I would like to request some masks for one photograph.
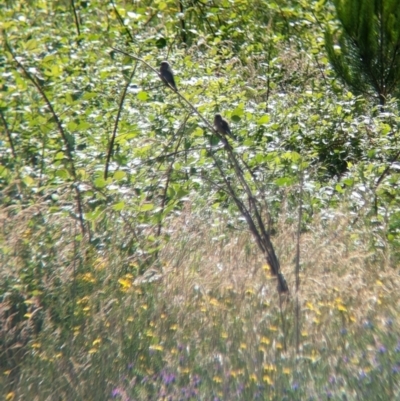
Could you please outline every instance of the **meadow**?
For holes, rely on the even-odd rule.
[[[352,1],[236,0],[199,1],[6,0],[0,7],[1,48],[0,67],[0,398],[5,400],[64,401],[94,400],[167,401],[334,400],[400,400],[399,262],[400,258],[399,115],[400,81],[400,9],[397,0],[385,0],[374,8],[369,0]],[[173,86],[165,85],[165,59],[174,75]],[[218,115],[229,123],[229,132],[217,125]]]
[[[377,241],[368,228],[361,225],[351,231],[346,213],[334,214],[327,220],[316,219],[309,231],[301,235],[301,292],[293,292],[296,232],[282,221],[274,240],[291,293],[278,295],[275,280],[254,246],[254,241],[245,229],[227,233],[225,217],[193,212],[190,203],[171,223],[171,239],[161,251],[156,263],[141,274],[138,262],[121,251],[126,231],[116,235],[109,247],[92,256],[82,243],[78,246],[63,235],[58,236],[60,219],[48,223],[54,232],[32,229],[26,214],[17,224],[2,221],[6,231],[12,233],[6,239],[8,249],[19,249],[18,253],[7,256],[9,269],[2,269],[2,282],[14,279],[8,299],[16,295],[29,269],[27,263],[39,249],[32,249],[32,238],[39,239],[39,247],[57,256],[39,272],[32,270],[29,283],[38,287],[18,303],[13,298],[14,315],[4,308],[1,316],[8,316],[7,337],[11,345],[6,354],[8,366],[1,379],[5,399],[77,400],[81,399],[162,400],[241,400],[263,399],[280,400],[390,400],[399,397],[400,346],[397,298],[399,279],[387,245],[371,248]],[[296,303],[301,304],[300,313],[296,317]],[[49,245],[49,234],[55,243]]]

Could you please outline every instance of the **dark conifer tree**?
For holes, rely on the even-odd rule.
[[[334,33],[330,30],[326,30],[326,47],[329,59],[339,77],[357,94],[372,94],[378,98],[382,109],[389,95],[398,95],[400,91],[400,0],[334,0],[338,19],[340,23],[338,31]]]

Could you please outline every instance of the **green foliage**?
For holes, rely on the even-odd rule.
[[[339,76],[356,92],[364,94],[374,92],[379,99],[380,105],[384,105],[390,95],[398,95],[400,80],[400,4],[395,0],[335,0],[335,5],[340,25],[339,33],[335,36],[328,28],[326,32],[326,48],[331,62]],[[334,48],[338,45],[339,49]]]
[[[400,240],[398,170],[398,120],[396,100],[387,99],[389,94],[396,95],[398,69],[385,72],[385,114],[378,114],[366,98],[344,91],[335,81],[324,48],[324,32],[317,22],[323,18],[334,30],[333,11],[327,2],[221,0],[218,4],[193,1],[122,2],[33,0],[6,2],[0,8],[2,33],[0,63],[0,185],[1,195],[0,352],[7,357],[0,362],[0,388],[5,388],[9,397],[55,399],[106,399],[116,387],[124,398],[159,399],[162,391],[176,399],[183,389],[194,391],[199,399],[254,399],[261,393],[270,399],[304,399],[309,396],[328,396],[324,386],[332,373],[341,378],[350,392],[379,395],[393,380],[388,371],[394,367],[394,336],[397,329],[379,328],[374,337],[364,334],[361,318],[354,326],[333,288],[321,306],[318,290],[313,307],[329,318],[328,350],[303,336],[303,356],[294,355],[295,330],[291,303],[282,321],[272,280],[261,273],[253,242],[236,237],[236,233],[247,232],[246,220],[237,210],[241,204],[254,213],[254,199],[274,241],[297,223],[299,204],[303,204],[299,231],[308,236],[317,217],[328,226],[338,208],[348,215],[345,225],[354,236],[345,252],[363,245],[363,253],[376,255],[352,272],[353,276],[369,264],[371,278],[385,262],[388,270],[398,265]],[[344,32],[339,38],[345,45],[339,55],[334,48],[335,34],[326,36],[330,54],[362,90],[376,90],[365,74],[378,70],[375,30],[371,30],[367,69],[356,76],[349,60],[356,54]],[[236,140],[228,140],[245,180],[241,180],[223,140],[207,125],[218,111],[228,120]],[[346,367],[340,362],[350,346],[358,360],[378,338],[391,353],[371,355],[382,359],[378,366],[366,361]],[[397,62],[394,3],[386,2],[385,55]],[[155,70],[165,58],[171,63],[180,93],[204,117],[205,121],[160,80]],[[278,242],[277,252],[292,289],[294,233]],[[316,282],[325,284],[327,273],[341,272],[354,260],[338,261],[334,249]],[[221,266],[213,257],[216,248],[222,251],[231,243],[230,256]],[[372,372],[362,388],[357,368]],[[359,236],[353,232],[361,220],[370,235]],[[340,331],[345,317],[350,334],[344,341]],[[328,327],[317,322],[312,335],[317,336]],[[232,265],[236,266],[222,283],[216,280]],[[342,387],[331,385],[330,391],[340,400]],[[371,317],[383,320],[388,309],[382,309]],[[300,306],[310,315],[311,307],[303,299]],[[190,226],[190,217],[199,214],[199,222]],[[324,249],[336,232],[318,247]],[[169,246],[174,256],[164,257]],[[228,187],[235,189],[236,204]],[[307,262],[300,273],[309,273]],[[172,374],[176,381],[165,384]],[[254,197],[249,199],[246,184]]]

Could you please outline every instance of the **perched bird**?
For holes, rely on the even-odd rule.
[[[166,61],[162,61],[160,67],[160,74],[161,78],[166,85],[169,86],[177,92],[177,88],[174,79],[173,73],[171,68],[168,62]]]
[[[214,125],[217,132],[223,135],[228,135],[233,139],[235,139],[230,129],[228,122],[224,119],[222,118],[221,114],[216,114],[214,120]]]

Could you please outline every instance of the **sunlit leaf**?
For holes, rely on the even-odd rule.
[[[113,175],[113,179],[118,181],[121,180],[126,177],[126,173],[124,171],[118,170],[119,171],[115,171]]]
[[[278,186],[288,186],[290,185],[294,182],[294,178],[284,177],[283,177],[275,180],[275,184]]]
[[[98,188],[103,188],[107,185],[107,181],[102,177],[97,177],[94,181],[94,185]]]
[[[66,169],[60,169],[56,171],[56,176],[61,178],[64,179],[68,179],[70,175],[69,174],[68,170]]]
[[[270,117],[269,115],[266,115],[262,116],[262,117],[258,119],[257,124],[260,125],[266,124],[270,121]]]
[[[23,178],[23,182],[28,186],[33,186],[35,183],[34,179],[28,176],[26,176]]]
[[[149,97],[148,93],[144,91],[140,91],[137,95],[138,100],[145,101],[147,101]]]
[[[154,209],[154,204],[148,203],[141,205],[139,209],[141,210],[139,211],[145,212],[150,211]]]
[[[125,202],[120,202],[113,205],[113,210],[118,211],[119,211],[123,210],[125,206]]]

